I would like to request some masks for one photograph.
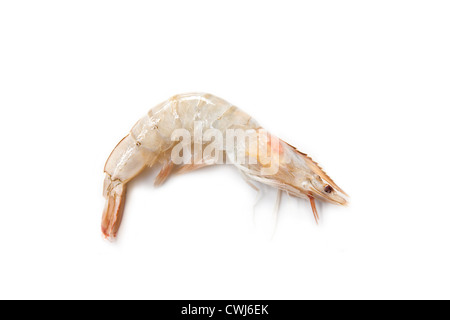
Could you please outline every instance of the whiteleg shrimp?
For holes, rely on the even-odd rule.
[[[109,157],[105,166],[104,195],[106,203],[102,219],[102,231],[105,237],[111,239],[116,237],[122,218],[126,194],[127,184],[145,168],[163,164],[162,168],[156,179],[155,184],[160,185],[175,171],[182,172],[191,171],[209,165],[217,164],[217,159],[207,159],[204,155],[200,162],[177,164],[171,159],[174,149],[179,143],[173,139],[173,132],[178,129],[183,129],[192,134],[198,129],[203,130],[213,129],[225,135],[231,129],[254,133],[258,148],[253,148],[249,143],[237,144],[232,148],[222,150],[225,155],[241,172],[248,182],[255,181],[271,186],[292,196],[309,199],[315,219],[318,220],[315,199],[341,205],[347,205],[347,196],[312,159],[292,146],[265,132],[263,128],[251,117],[236,107],[222,99],[210,94],[198,93],[191,93],[177,95],[158,105],[136,123],[127,136],[119,142]],[[235,157],[239,151],[255,161],[237,162]],[[272,172],[268,169],[275,161],[277,170]],[[262,151],[270,150],[270,159],[267,161],[267,153]]]

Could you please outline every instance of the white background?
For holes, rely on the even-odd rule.
[[[0,251],[0,298],[88,298],[187,299],[450,298],[449,126],[450,88],[450,4],[446,1],[161,1],[151,4],[145,1],[2,1],[0,8],[0,111],[1,160]],[[155,190],[150,173],[130,185],[124,221],[116,243],[106,242],[101,235],[103,165],[114,146],[147,110],[176,93],[204,90],[224,98],[254,116],[268,130],[312,156],[352,198],[349,208],[319,205],[321,223],[316,226],[308,203],[284,197],[274,238],[258,221],[271,218],[275,192],[265,192],[266,198],[255,207],[256,226],[251,222],[257,193],[244,182],[233,167],[224,166],[175,177]]]

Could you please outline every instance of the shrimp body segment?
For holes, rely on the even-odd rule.
[[[209,165],[220,164],[222,155],[240,171],[246,179],[260,182],[286,192],[292,196],[309,199],[316,219],[315,199],[342,205],[347,204],[346,195],[325,173],[317,164],[305,154],[299,152],[292,146],[267,133],[254,119],[235,106],[222,99],[210,94],[199,93],[176,95],[152,109],[134,125],[129,134],[119,142],[109,157],[105,165],[104,195],[106,202],[102,218],[102,231],[105,238],[112,239],[116,237],[122,218],[126,194],[127,184],[143,170],[147,167],[162,165],[162,169],[158,175],[155,184],[162,184],[175,170],[180,173],[194,170]],[[215,138],[194,145],[196,141],[186,141],[185,135],[194,138],[199,131]],[[237,139],[238,143],[228,144],[230,132],[246,133],[246,139]],[[207,152],[212,140],[223,148],[217,148],[213,156]],[[174,137],[174,133],[180,131],[184,132],[182,143]],[[180,154],[187,161],[180,163],[174,160],[174,154]],[[194,152],[179,152],[183,143]],[[237,161],[238,155],[244,156],[247,161]]]

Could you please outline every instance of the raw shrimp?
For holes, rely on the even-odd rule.
[[[295,197],[309,199],[316,222],[318,215],[315,204],[316,199],[340,205],[347,205],[347,196],[312,159],[292,146],[267,133],[254,119],[236,107],[222,99],[210,94],[200,93],[179,94],[158,105],[136,123],[127,136],[121,140],[112,152],[105,165],[104,195],[106,202],[102,219],[102,233],[108,240],[116,237],[122,218],[126,196],[127,184],[147,167],[153,167],[162,164],[162,168],[157,177],[155,184],[160,185],[174,172],[188,172],[202,167],[221,163],[221,154],[240,171],[248,183],[255,181],[268,185]],[[191,153],[183,149],[182,159],[200,160],[181,163],[174,160],[174,154],[182,155],[178,147],[187,141],[180,143],[173,133],[180,129],[195,137],[196,131],[216,130],[215,142],[223,147],[213,155],[203,154],[209,144],[200,140],[200,149]],[[246,133],[250,138],[238,142],[224,148],[220,136],[224,137],[234,130]],[[243,155],[246,161],[237,161],[239,155]],[[188,147],[194,146],[194,142],[187,142]]]

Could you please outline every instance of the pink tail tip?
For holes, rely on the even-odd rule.
[[[103,213],[101,227],[102,232],[105,238],[111,241],[115,239],[121,223],[122,219],[125,201],[126,189],[124,185],[120,184],[113,189],[107,197],[105,207]]]

